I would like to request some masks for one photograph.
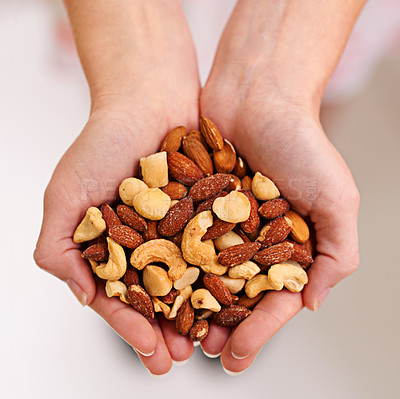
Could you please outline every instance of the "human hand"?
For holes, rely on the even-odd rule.
[[[318,254],[314,262],[308,270],[309,282],[301,293],[292,293],[285,290],[280,292],[268,291],[249,317],[242,322],[233,332],[226,328],[211,325],[209,334],[202,344],[204,351],[211,354],[221,353],[221,361],[225,369],[235,372],[241,372],[250,366],[262,346],[304,306],[315,311],[320,307],[332,287],[355,270],[359,262],[358,253],[357,220],[359,196],[350,172],[342,158],[326,137],[318,120],[318,112],[312,104],[302,101],[297,102],[292,100],[296,96],[281,96],[266,85],[266,78],[256,78],[251,82],[243,82],[238,78],[228,84],[226,74],[219,76],[218,66],[213,72],[201,96],[201,113],[214,121],[224,136],[231,141],[237,150],[247,161],[252,171],[259,171],[276,182],[282,196],[287,198],[296,212],[309,217],[315,228]]]

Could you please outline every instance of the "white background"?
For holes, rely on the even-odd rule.
[[[90,109],[86,84],[76,61],[58,49],[54,34],[54,11],[43,1],[1,1],[0,5],[0,171],[1,175],[0,220],[1,275],[0,280],[0,397],[6,399],[44,398],[78,398],[159,397],[172,396],[196,398],[239,397],[329,398],[398,398],[400,387],[400,360],[399,227],[400,116],[400,59],[392,59],[381,65],[366,89],[357,99],[331,111],[325,119],[327,131],[351,167],[361,193],[360,228],[361,265],[358,271],[333,290],[321,310],[315,314],[305,310],[283,328],[263,349],[250,369],[238,377],[230,377],[223,372],[218,359],[207,359],[197,347],[194,356],[182,367],[175,366],[165,379],[157,380],[150,376],[131,349],[90,308],[82,308],[64,284],[35,267],[32,256],[41,223],[43,193],[56,163],[84,125]],[[198,38],[203,26],[192,24],[197,44],[205,48]],[[217,33],[227,16],[226,12],[218,18]],[[212,42],[208,50],[215,48],[217,35],[209,33]],[[204,66],[212,61],[204,49]],[[199,15],[205,20],[212,24],[210,15]]]

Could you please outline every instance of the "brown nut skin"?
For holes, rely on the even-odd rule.
[[[172,200],[179,200],[183,198],[187,195],[187,188],[182,184],[181,183],[172,181],[162,188],[161,189],[162,191],[168,195],[171,199]]]
[[[90,246],[83,252],[81,256],[85,259],[90,259],[97,262],[105,262],[108,258],[108,252],[107,245],[106,243],[102,243],[100,244],[94,244]]]
[[[154,311],[153,304],[151,298],[143,288],[138,285],[132,285],[128,287],[128,298],[129,302],[134,309],[143,315],[146,319],[154,319]]]
[[[123,277],[123,280],[124,284],[128,287],[131,285],[139,285],[140,283],[139,277],[137,271],[131,267],[130,266]]]
[[[204,117],[205,116],[200,116],[200,130],[207,143],[213,151],[217,151],[222,149],[224,145],[224,141],[222,136],[215,124],[208,118]]]
[[[188,334],[194,322],[194,309],[191,303],[190,299],[186,299],[178,311],[176,318],[175,325],[177,331],[180,335],[184,336]]]
[[[282,216],[287,212],[289,211],[290,205],[286,199],[282,198],[278,198],[276,199],[270,200],[263,203],[258,210],[259,214],[263,217],[267,219],[273,219]]]
[[[265,292],[260,292],[258,295],[253,298],[249,298],[246,294],[243,294],[239,299],[237,303],[238,306],[242,306],[247,308],[251,310],[259,303],[264,296],[265,294]]]
[[[280,217],[271,221],[263,227],[261,231],[260,230],[260,235],[257,239],[257,241],[261,242],[263,248],[282,242],[286,239],[290,232],[292,227],[292,223],[288,218],[284,217]]]
[[[211,211],[214,200],[220,197],[223,197],[229,194],[225,191],[222,191],[217,194],[206,200],[205,200],[199,204],[196,210],[196,215],[204,211]]]
[[[168,167],[169,173],[172,178],[186,186],[191,186],[204,177],[203,173],[194,162],[181,153],[175,152],[171,152],[167,154]]]
[[[206,177],[196,182],[190,190],[188,195],[193,198],[193,201],[202,201],[212,197],[217,194],[223,190],[229,185],[230,179],[228,174],[219,173],[214,175]]]
[[[235,326],[238,324],[251,314],[251,310],[241,306],[236,305],[232,305],[232,306],[225,308],[215,314],[213,319],[215,323],[222,326],[231,327]]]
[[[157,221],[149,220],[147,222],[147,227],[146,229],[143,233],[143,238],[145,242],[152,240],[161,238],[161,237],[158,232],[157,225],[158,225]]]
[[[166,304],[171,305],[173,304],[176,298],[179,294],[179,293],[176,289],[172,288],[170,292],[166,295],[157,297]]]
[[[230,292],[223,282],[216,276],[212,274],[208,273],[204,275],[203,280],[205,286],[216,299],[222,304],[228,306],[232,305],[232,297]]]
[[[222,265],[231,267],[232,266],[238,265],[246,261],[251,259],[257,252],[260,249],[261,245],[259,242],[250,243],[246,243],[233,246],[221,251],[218,257],[218,262]]]
[[[121,225],[121,221],[117,215],[114,211],[109,205],[105,203],[105,204],[102,205],[100,209],[102,214],[103,220],[105,221],[107,228],[106,227],[106,232],[108,232],[111,227]]]
[[[205,339],[208,334],[209,328],[209,324],[207,320],[206,319],[202,319],[195,322],[191,328],[189,332],[189,337],[191,341],[196,342],[200,342],[204,339]]]
[[[178,126],[170,131],[165,138],[161,146],[161,147],[160,151],[171,152],[175,152],[179,150],[180,149],[183,137],[185,137],[187,133],[187,131],[186,127],[182,126]]]
[[[117,225],[109,228],[109,236],[114,239],[114,241],[123,246],[130,249],[134,249],[141,245],[144,241],[142,237],[138,232],[131,228],[127,226],[121,225]]]
[[[117,206],[117,213],[122,223],[127,226],[141,233],[145,231],[147,227],[146,221],[143,217],[136,213],[134,209],[126,205],[121,205],[121,204]]]
[[[242,229],[245,233],[251,233],[255,231],[258,227],[260,224],[260,218],[258,212],[258,202],[254,195],[249,191],[245,190],[241,190],[240,193],[241,192],[249,199],[250,205],[250,215],[248,219],[240,224],[240,225]]]
[[[213,226],[209,227],[207,231],[201,240],[204,241],[211,239],[215,239],[219,237],[234,229],[236,225],[236,223],[232,223],[223,221],[215,217],[213,221]]]
[[[191,197],[186,197],[178,202],[178,203],[171,207],[163,219],[159,221],[157,229],[158,233],[164,236],[170,237],[174,236],[183,229],[191,217],[193,212],[193,201]]]

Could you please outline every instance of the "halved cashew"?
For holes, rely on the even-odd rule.
[[[91,240],[100,236],[106,229],[106,224],[102,217],[102,213],[98,208],[94,207],[90,207],[87,211],[84,217],[81,222],[76,229],[73,236],[73,241],[76,243],[80,243]]]
[[[136,195],[145,190],[149,188],[146,183],[139,179],[132,177],[131,178],[127,178],[123,180],[119,187],[119,194],[121,199],[125,204],[129,206],[133,206],[133,199]]]
[[[231,294],[235,294],[241,290],[244,286],[246,282],[247,281],[243,278],[239,278],[237,279],[231,278],[225,275],[221,275],[223,276],[219,276],[220,280],[226,285]]]
[[[186,263],[179,248],[173,243],[165,239],[153,239],[142,244],[133,251],[130,260],[131,265],[139,270],[143,269],[149,264],[153,262],[164,262],[169,268],[168,275],[171,280],[175,281],[182,277],[187,267]]]
[[[252,183],[252,191],[256,198],[263,201],[274,199],[279,197],[280,193],[274,182],[259,172],[257,172],[253,178]]]
[[[174,288],[178,290],[180,290],[194,283],[197,279],[200,273],[200,269],[196,267],[188,267],[181,278],[180,278],[174,282]]]
[[[198,289],[192,293],[191,297],[191,301],[192,305],[195,309],[208,309],[215,312],[219,312],[221,309],[221,307],[217,300],[212,295],[207,289],[201,288],[202,289]]]
[[[168,175],[167,152],[163,151],[140,159],[140,164],[143,180],[148,186],[152,188],[163,187],[168,184]]]
[[[229,194],[223,197],[216,198],[213,204],[212,208],[214,212],[218,217],[220,219],[227,222],[234,223],[244,222],[249,218],[251,209],[250,202],[246,195],[238,191],[231,191]]]
[[[262,274],[258,274],[247,282],[245,286],[245,292],[247,296],[247,297],[252,298],[256,297],[260,292],[267,290],[271,290],[273,289],[270,283],[269,282],[267,275]]]
[[[152,300],[154,308],[154,312],[162,312],[166,318],[170,318],[169,317],[171,310],[169,306],[156,297],[152,297]]]
[[[179,290],[179,295],[176,297],[170,313],[168,317],[168,319],[174,319],[177,315],[178,310],[179,310],[183,303],[186,299],[190,298],[193,292],[191,285],[188,286],[181,290]]]
[[[236,233],[232,231],[230,231],[219,237],[214,240],[215,247],[220,251],[224,250],[232,246],[245,243],[244,242],[244,240]]]
[[[123,248],[111,238],[107,237],[109,256],[107,263],[102,263],[96,267],[96,273],[101,279],[113,281],[119,280],[125,273],[127,268],[127,263],[125,253]]]
[[[285,287],[292,292],[300,292],[308,281],[308,277],[305,271],[299,263],[293,261],[276,264],[271,266],[268,272],[268,280],[270,284],[274,290],[280,290]]]
[[[151,296],[162,296],[167,295],[170,291],[172,287],[172,282],[167,273],[164,269],[158,266],[151,265],[147,265],[143,271],[143,285],[147,292]]]
[[[109,297],[119,297],[119,299],[123,302],[127,304],[129,304],[129,303],[127,295],[127,288],[125,284],[123,282],[119,281],[107,281],[105,287],[106,295]]]
[[[212,240],[201,241],[201,239],[206,232],[208,227],[210,227],[213,223],[213,219],[211,211],[205,211],[200,213],[190,220],[185,228],[183,233],[181,246],[183,257],[187,262],[200,267],[206,273],[212,273],[218,275],[224,274],[228,268],[219,264],[218,260]]]
[[[257,264],[251,261],[246,261],[238,265],[231,267],[228,272],[229,277],[236,279],[241,278],[245,278],[243,279],[249,280],[251,279],[260,272],[260,269]]]
[[[97,262],[91,259],[88,259],[89,262],[93,273],[95,274],[96,273],[96,269],[99,265],[99,262]]]
[[[133,200],[133,205],[135,209],[141,216],[151,220],[161,220],[165,216],[169,209],[171,201],[170,197],[158,188],[150,188],[143,191],[136,195]]]

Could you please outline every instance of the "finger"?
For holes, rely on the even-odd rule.
[[[159,376],[163,375],[169,372],[172,366],[172,360],[164,339],[162,331],[156,319],[152,319],[150,323],[153,329],[157,339],[157,345],[154,354],[146,357],[139,353],[138,355],[144,366],[148,369],[150,373],[154,375]]]
[[[207,337],[201,342],[201,347],[205,355],[211,358],[218,357],[221,353],[228,339],[231,332],[231,328],[224,327],[217,325],[213,323],[210,323],[209,330]]]
[[[165,319],[163,316],[159,318],[159,323],[162,330],[165,342],[168,348],[170,354],[173,360],[177,362],[181,362],[185,361],[190,358],[193,353],[194,348],[193,343],[187,336],[181,336],[176,330],[175,326],[175,322]]]
[[[97,287],[96,294],[90,306],[96,312],[130,345],[135,349],[146,355],[150,355],[155,351],[157,344],[157,337],[150,322],[130,306],[122,302],[117,298],[110,298],[106,296],[103,282],[97,280]]]
[[[267,293],[259,304],[255,307],[250,316],[240,323],[233,333],[227,345],[222,352],[221,357],[221,361],[226,369],[230,371],[237,372],[242,371],[252,363],[256,355],[265,343],[284,325],[303,308],[303,305],[301,293],[294,293],[284,290],[279,292],[273,291]]]

